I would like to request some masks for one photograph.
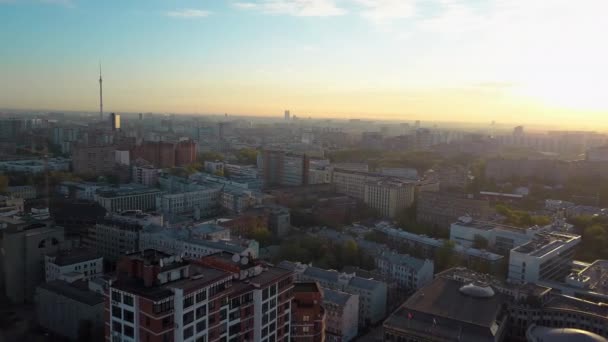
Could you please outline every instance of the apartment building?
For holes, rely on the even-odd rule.
[[[258,154],[257,165],[264,183],[264,187],[283,186],[300,186],[309,184],[309,165],[310,161],[308,156],[304,154],[299,154],[276,150],[265,150]]]
[[[106,340],[137,341],[260,341],[290,341],[290,321],[293,281],[292,273],[286,270],[257,263],[252,260],[237,258],[228,254],[219,254],[194,262],[153,250],[147,250],[125,256],[119,262],[117,272],[106,293]]]
[[[418,199],[416,211],[416,218],[418,222],[430,224],[445,229],[449,229],[451,223],[457,221],[459,217],[467,215],[475,219],[483,220],[487,220],[492,213],[488,200],[481,200],[458,194],[439,192],[425,192],[418,192]]]
[[[359,296],[339,291],[328,289],[323,289],[323,306],[326,311],[326,342],[348,342],[354,339],[358,334]]]
[[[292,311],[291,317],[292,321],[291,326],[291,341],[296,342],[325,342],[326,311],[322,305],[323,292],[320,286],[315,282],[299,282],[294,284],[293,292]]]
[[[76,276],[81,279],[88,280],[103,275],[103,257],[97,254],[94,250],[82,248],[76,248],[56,252],[45,256],[45,281],[48,282],[67,276]]]
[[[369,181],[364,184],[364,201],[367,205],[376,210],[384,217],[394,218],[413,204],[415,197],[415,182],[408,182],[397,179],[383,179],[375,181]]]

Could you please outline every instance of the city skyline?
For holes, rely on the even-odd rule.
[[[590,0],[575,4],[568,1],[477,1],[301,0],[145,2],[116,2],[90,3],[66,0],[23,1],[1,0],[2,39],[8,42],[4,62],[0,67],[0,108],[93,111],[99,108],[97,76],[99,59],[104,67],[104,112],[233,113],[243,115],[281,115],[286,107],[298,116],[440,121],[545,123],[607,128],[608,100],[601,92],[608,87],[608,69],[603,64],[608,52],[595,37],[608,28],[601,14],[608,5],[600,1]]]

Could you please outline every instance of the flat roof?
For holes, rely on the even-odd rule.
[[[557,232],[546,232],[542,233],[538,233],[534,239],[514,249],[515,252],[526,254],[536,257],[541,257],[549,253],[562,247],[568,243],[577,239],[580,239],[580,236],[572,234]]]
[[[91,306],[103,303],[105,297],[95,292],[91,291],[82,283],[78,282],[70,284],[70,283],[60,280],[56,280],[42,284],[38,287],[57,294]]]
[[[60,251],[47,256],[56,258],[53,263],[60,266],[64,266],[83,262],[96,259],[103,258],[95,251],[90,249],[84,248],[76,248],[76,249]]]

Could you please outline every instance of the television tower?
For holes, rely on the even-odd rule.
[[[100,104],[99,102],[100,107],[100,111],[99,113],[100,117],[100,121],[103,121],[103,102],[102,83],[102,76],[101,63],[99,63],[99,98]]]

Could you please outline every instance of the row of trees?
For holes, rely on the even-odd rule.
[[[330,241],[322,238],[306,235],[302,235],[284,241],[280,246],[277,260],[282,260],[299,261],[305,263],[312,263],[317,267],[340,270],[346,266],[354,266],[366,269],[374,269],[374,263],[373,258],[363,251],[354,240],[348,240],[342,244]]]

